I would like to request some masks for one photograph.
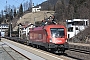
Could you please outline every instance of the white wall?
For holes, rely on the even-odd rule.
[[[71,23],[75,21],[84,21],[85,23],[84,25],[76,25],[68,24],[66,25],[67,29],[68,30],[68,28],[73,27],[73,31],[69,32],[71,31],[68,31],[67,32],[67,37],[71,38],[72,37],[76,35],[81,31],[82,31],[89,26],[89,20],[87,19],[74,19],[72,20],[66,20],[66,24],[67,22],[71,22]],[[87,25],[86,25],[86,21],[87,21]],[[75,29],[78,28],[78,30]]]
[[[41,6],[38,7],[40,8],[32,8],[32,12],[39,12],[41,8]]]

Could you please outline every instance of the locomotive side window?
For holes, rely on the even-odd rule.
[[[42,39],[42,34],[38,34],[39,39]]]
[[[64,29],[65,28],[51,28],[50,31],[51,29],[51,34],[53,38],[65,37],[63,36],[65,36]]]

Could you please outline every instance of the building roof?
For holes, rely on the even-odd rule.
[[[32,8],[38,8],[42,6],[40,6],[35,6]]]
[[[90,19],[73,19],[71,20],[66,20],[66,22],[70,22],[77,21],[88,21]]]
[[[6,26],[4,25],[9,25],[7,24],[0,24],[0,26],[2,25]]]

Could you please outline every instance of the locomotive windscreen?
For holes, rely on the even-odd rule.
[[[51,30],[51,36],[54,38],[61,38],[65,36],[64,29],[65,28],[53,28],[49,29]]]

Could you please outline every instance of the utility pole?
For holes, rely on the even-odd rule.
[[[0,34],[2,34],[2,24],[0,24],[1,31]],[[2,38],[2,35],[1,36]]]
[[[11,24],[12,16],[12,8],[11,11],[9,15],[10,23],[10,36],[11,38],[12,26],[12,22]]]
[[[21,38],[21,32],[22,24],[20,23],[18,24],[19,30],[19,38]]]
[[[12,23],[10,21],[10,37],[12,37],[11,34],[12,30],[11,32]]]
[[[10,17],[9,16],[10,20],[9,24],[10,34],[9,32],[10,36],[11,38],[11,27],[12,23],[11,22],[11,14],[9,15]]]
[[[19,39],[20,37],[20,24],[19,26]]]

